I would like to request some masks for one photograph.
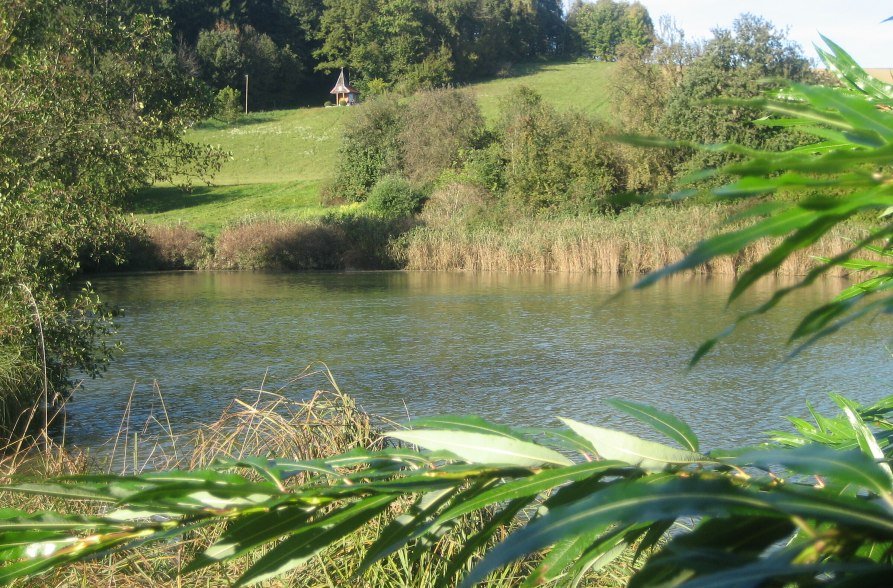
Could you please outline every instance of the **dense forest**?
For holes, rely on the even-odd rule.
[[[507,72],[513,64],[562,57],[590,56],[597,59],[615,60],[619,45],[630,44],[645,49],[654,43],[654,28],[646,9],[641,4],[600,0],[595,4],[578,1],[564,15],[561,0],[234,0],[222,2],[207,0],[128,0],[118,8],[125,13],[149,13],[169,19],[182,66],[217,91],[227,88],[242,91],[245,75],[251,76],[250,107],[260,109],[300,104],[317,105],[326,95],[333,71],[346,67],[352,84],[368,95],[393,90],[406,92],[466,82]]]

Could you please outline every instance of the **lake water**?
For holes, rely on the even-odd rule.
[[[602,401],[613,396],[653,404],[687,419],[707,449],[762,439],[761,431],[788,428],[780,415],[806,415],[806,400],[829,410],[828,392],[841,392],[867,403],[890,393],[893,365],[886,343],[890,322],[862,322],[786,361],[784,340],[804,311],[837,293],[846,284],[832,279],[790,298],[767,317],[753,321],[689,372],[685,364],[700,342],[719,331],[741,311],[764,299],[778,284],[767,281],[728,310],[725,303],[732,281],[687,276],[608,300],[630,282],[593,275],[547,274],[373,272],[369,273],[239,273],[209,272],[152,274],[95,278],[91,281],[106,301],[126,310],[118,325],[124,350],[102,379],[85,381],[68,408],[67,441],[93,447],[115,434],[131,391],[134,395],[132,420],[137,422],[158,408],[153,383],[161,390],[175,430],[185,430],[192,422],[212,420],[236,396],[253,399],[257,388],[276,389],[314,362],[325,362],[343,391],[353,394],[365,410],[393,419],[434,414],[478,414],[509,425],[554,424],[558,415],[647,435],[645,428],[617,414]],[[324,385],[322,377],[292,383],[288,393],[297,399]]]

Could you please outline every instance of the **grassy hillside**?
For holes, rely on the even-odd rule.
[[[198,187],[187,193],[172,187],[156,187],[139,194],[131,209],[139,218],[148,222],[172,224],[182,222],[209,234],[217,234],[225,224],[256,214],[269,214],[290,218],[314,218],[327,210],[320,202],[319,188],[333,176],[343,126],[350,123],[351,109],[320,107],[249,114],[232,125],[211,120],[192,130],[188,137],[195,142],[218,146],[232,154],[208,187]],[[469,91],[475,95],[487,120],[495,121],[501,100],[518,86],[525,85],[542,94],[545,100],[564,110],[576,109],[594,116],[605,116],[609,99],[611,64],[587,61],[561,64],[541,64],[516,67],[512,76],[469,86]]]
[[[590,61],[581,61],[572,63],[533,65],[518,67],[511,77],[497,79],[470,86],[470,90],[477,98],[485,118],[491,122],[497,117],[500,101],[514,89],[521,85],[526,85],[543,96],[546,101],[563,110],[578,110],[595,117],[606,117],[610,98],[610,75],[614,64]]]

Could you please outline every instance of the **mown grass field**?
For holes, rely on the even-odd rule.
[[[149,223],[164,224],[183,223],[208,235],[217,235],[224,226],[235,221],[265,216],[294,220],[305,220],[319,217],[331,208],[321,204],[319,194],[320,182],[312,180],[297,180],[280,182],[203,186],[197,186],[188,191],[175,187],[154,187],[139,194],[132,207],[132,211],[139,219]]]
[[[576,110],[594,117],[603,117],[607,116],[611,92],[611,74],[614,64],[590,61],[555,64],[541,64],[516,67],[511,77],[501,78],[473,85],[468,88],[476,97],[486,119],[492,123],[498,116],[500,102],[516,88],[522,85],[529,87],[542,95],[547,102],[562,110]]]
[[[212,119],[190,131],[189,139],[196,142],[218,146],[232,155],[208,186],[197,186],[187,192],[171,186],[158,186],[145,190],[135,197],[131,210],[140,220],[153,223],[173,224],[184,223],[207,234],[216,235],[226,225],[258,214],[293,219],[312,219],[329,211],[320,201],[320,188],[333,177],[342,130],[352,117],[351,109],[318,107],[256,113],[245,116],[231,126]],[[468,86],[468,90],[476,96],[486,119],[492,123],[497,118],[500,102],[515,88],[524,85],[540,93],[546,101],[563,110],[575,109],[596,116],[604,116],[609,102],[611,64],[588,61],[517,66],[511,76]]]

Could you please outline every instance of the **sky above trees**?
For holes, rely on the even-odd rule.
[[[893,67],[893,22],[881,23],[885,19],[893,15],[893,5],[875,0],[851,0],[843,4],[837,0],[748,0],[744,2],[733,2],[725,0],[639,0],[648,10],[655,23],[662,14],[672,15],[690,39],[711,37],[710,30],[717,26],[727,29],[741,12],[749,12],[766,18],[781,28],[789,27],[789,38],[799,43],[810,58],[817,59],[812,43],[820,42],[819,33],[829,37],[849,52],[864,67]]]

